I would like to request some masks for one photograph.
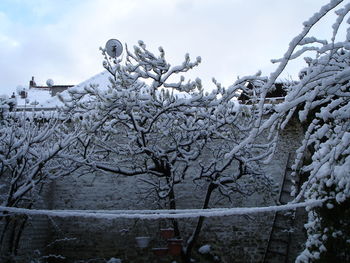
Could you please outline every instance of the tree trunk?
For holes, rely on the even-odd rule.
[[[18,225],[18,229],[16,233],[15,239],[13,245],[12,252],[15,257],[18,253],[18,251],[20,240],[22,236],[23,231],[25,227],[26,221],[27,223],[28,218],[29,217],[25,216],[21,219],[23,221]]]
[[[201,217],[203,216],[199,217],[196,227],[192,235],[189,239],[186,249],[185,253],[185,257],[186,263],[189,263],[191,259],[191,254],[193,247],[196,242],[198,238],[202,227],[204,222],[205,217]],[[206,209],[208,208],[212,192],[217,188],[217,185],[210,183],[208,186],[206,195],[202,209]]]
[[[175,193],[173,188],[172,187],[169,194],[170,204],[169,202],[170,209],[176,210],[176,204],[175,197]],[[178,223],[176,219],[172,219],[173,229],[174,227],[174,233],[176,237],[180,237],[180,231],[178,225]]]

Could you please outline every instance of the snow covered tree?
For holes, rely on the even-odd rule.
[[[350,3],[345,4],[335,12],[336,20],[332,27],[333,31],[330,41],[324,40],[309,36],[309,31],[322,20],[324,16],[344,1],[334,0],[324,6],[305,23],[303,31],[292,40],[286,53],[281,59],[273,60],[274,63],[279,63],[277,69],[266,79],[262,85],[253,85],[253,93],[250,89],[251,98],[255,105],[257,114],[250,135],[240,144],[233,148],[232,154],[254,142],[258,136],[269,130],[271,143],[293,116],[297,116],[306,128],[304,138],[300,147],[297,151],[293,167],[293,176],[302,178],[303,182],[301,189],[294,189],[296,196],[294,202],[298,202],[302,199],[311,200],[326,200],[322,206],[314,208],[308,207],[308,223],[305,225],[308,237],[305,249],[297,259],[297,262],[328,262],[336,260],[347,263],[350,259],[350,248],[349,244],[350,234],[349,208],[350,186],[350,105],[350,37],[349,20]],[[308,66],[300,72],[300,81],[293,83],[287,87],[287,95],[282,103],[270,107],[266,105],[266,95],[273,89],[273,85],[291,60],[299,58],[305,54],[309,54],[305,59]],[[241,87],[232,85],[229,92],[237,92]],[[340,31],[345,28],[345,39],[341,40]]]
[[[183,63],[177,66],[172,66],[166,61],[164,49],[159,48],[159,56],[153,55],[141,40],[132,53],[127,47],[124,65],[121,60],[111,58],[102,50],[105,59],[103,65],[111,74],[110,85],[106,87],[89,86],[82,89],[73,88],[68,90],[69,96],[61,96],[67,108],[71,110],[73,118],[85,128],[86,133],[80,137],[80,155],[75,158],[76,162],[95,169],[126,176],[141,176],[143,182],[149,185],[149,189],[155,193],[160,200],[165,200],[169,209],[176,209],[176,186],[187,180],[206,185],[206,191],[203,196],[203,209],[210,208],[210,199],[214,190],[228,197],[233,193],[247,195],[270,188],[272,184],[270,179],[262,173],[257,164],[269,154],[263,153],[257,156],[252,152],[256,149],[269,149],[269,144],[255,143],[254,147],[241,148],[227,157],[224,156],[245,138],[251,129],[252,117],[244,107],[239,107],[234,98],[237,94],[229,93],[216,82],[216,89],[210,92],[204,92],[199,79],[185,82],[185,78],[178,75],[186,72],[199,64],[201,59],[192,62],[187,54]],[[190,262],[192,249],[199,236],[204,218],[200,217],[192,236],[188,239],[183,252],[183,262]],[[176,219],[172,221],[176,236],[182,236]],[[237,81],[236,86],[245,86],[252,78],[247,78]],[[253,75],[254,82],[260,83],[259,77]]]
[[[74,161],[92,168],[126,176],[140,175],[152,188],[159,198],[168,201],[169,208],[176,209],[176,194],[175,187],[189,177],[194,181],[205,182],[207,187],[202,208],[208,208],[212,191],[217,190],[228,196],[233,192],[247,194],[271,187],[271,180],[259,172],[258,162],[268,162],[274,154],[280,132],[295,115],[306,127],[304,139],[296,153],[293,176],[302,178],[303,183],[300,189],[295,189],[295,202],[302,200],[325,200],[323,207],[308,207],[309,221],[306,225],[308,236],[306,248],[296,261],[305,262],[335,256],[342,260],[349,260],[347,252],[349,235],[347,216],[349,212],[347,207],[350,193],[349,158],[349,75],[349,45],[350,35],[349,28],[344,41],[335,41],[350,9],[350,3],[336,11],[337,18],[333,28],[333,34],[330,41],[309,37],[309,31],[327,14],[343,1],[333,0],[305,22],[303,31],[293,39],[283,58],[272,61],[278,64],[277,70],[267,77],[262,77],[261,73],[241,78],[226,89],[214,80],[216,87],[211,93],[204,92],[199,80],[186,82],[182,76],[176,81],[176,75],[183,73],[198,65],[201,59],[191,62],[187,54],[182,65],[172,67],[166,62],[164,50],[160,48],[158,57],[151,53],[141,41],[131,53],[127,48],[125,66],[118,60],[111,58],[102,50],[105,57],[104,66],[111,74],[111,85],[103,90],[93,85],[82,90],[69,89],[70,96],[64,100],[67,107],[79,113],[75,118],[84,125],[86,133],[80,140],[79,155]],[[289,83],[286,87],[286,95],[282,103],[271,105],[267,103],[267,95],[272,92],[278,79],[290,61],[311,54],[305,60],[308,66],[301,71],[299,81]],[[183,252],[185,262],[191,259],[191,251],[203,224],[203,218],[199,218],[197,225]],[[242,91],[249,94],[250,106],[238,106],[236,100]],[[182,235],[175,219],[173,223],[177,235]],[[342,221],[332,218],[332,213],[338,213]],[[239,184],[243,178],[250,178],[246,184]],[[332,244],[335,240],[337,248]],[[334,251],[341,249],[340,253]]]
[[[80,131],[69,132],[64,119],[59,113],[51,114],[47,113],[23,112],[7,112],[2,120],[0,120],[0,204],[5,207],[32,208],[40,201],[40,195],[44,186],[48,184],[53,179],[68,175],[75,171],[79,166],[75,163],[69,162],[69,152],[67,150],[74,142]],[[2,256],[9,254],[12,256],[16,255],[21,236],[26,223],[28,219],[27,215],[20,216],[5,212],[0,212],[0,224],[1,228],[0,241]]]
[[[278,64],[277,70],[267,77],[262,77],[261,73],[241,78],[226,89],[214,80],[216,87],[212,92],[205,93],[199,79],[185,82],[184,76],[176,77],[200,64],[200,57],[192,62],[187,54],[183,63],[172,67],[165,59],[165,51],[160,47],[158,57],[149,51],[141,40],[132,52],[126,49],[125,63],[118,59],[110,58],[102,48],[105,69],[111,73],[111,84],[107,87],[88,86],[83,89],[69,89],[67,97],[62,97],[69,114],[70,126],[83,127],[83,131],[66,126],[64,121],[14,114],[12,118],[2,118],[0,132],[0,159],[1,201],[3,206],[32,208],[42,187],[48,180],[70,174],[81,166],[87,167],[92,171],[99,170],[125,176],[141,176],[144,183],[171,209],[177,209],[177,186],[188,179],[206,186],[202,208],[209,208],[212,192],[217,191],[228,198],[233,192],[248,195],[254,192],[269,189],[273,182],[259,170],[259,162],[268,162],[275,152],[279,135],[293,116],[297,116],[306,128],[304,137],[296,154],[293,167],[293,176],[302,178],[303,183],[300,189],[294,189],[295,200],[324,200],[321,207],[308,207],[307,240],[305,249],[298,258],[296,262],[327,261],[331,260],[349,261],[349,243],[350,149],[350,37],[349,20],[350,4],[345,4],[336,11],[336,19],[330,41],[308,36],[310,30],[330,12],[344,1],[332,0],[304,23],[304,30],[293,39],[283,58],[272,61]],[[307,67],[301,71],[299,81],[288,84],[283,102],[276,105],[268,105],[267,97],[290,61],[306,55]],[[183,262],[190,262],[192,250],[201,230],[204,218],[200,217],[183,250]],[[242,91],[249,95],[250,106],[239,106],[236,101]],[[0,220],[5,221],[2,240],[13,217],[4,212],[0,216]],[[11,240],[15,253],[22,227]],[[182,236],[177,220],[172,220],[177,237]],[[344,27],[347,31],[342,41],[340,32]],[[24,216],[18,221],[21,226],[27,220]],[[61,165],[65,161],[70,165]]]

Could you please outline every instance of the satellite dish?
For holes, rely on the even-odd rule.
[[[111,39],[109,40],[108,40],[105,47],[107,54],[111,57],[118,57],[122,54],[123,50],[123,47],[120,41],[116,39]]]
[[[54,85],[54,81],[52,79],[48,79],[46,82],[46,83],[48,87],[52,87]]]

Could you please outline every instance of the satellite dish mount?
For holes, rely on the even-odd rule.
[[[120,41],[116,39],[111,39],[107,41],[105,48],[106,51],[109,56],[115,58],[119,57],[122,53],[123,51],[123,47]]]

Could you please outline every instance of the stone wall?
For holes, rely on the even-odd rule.
[[[51,237],[53,245],[45,253],[50,254],[63,255],[69,261],[117,257],[122,259],[126,262],[157,262],[150,250],[141,250],[137,248],[134,238],[138,236],[151,236],[151,247],[161,247],[165,245],[159,233],[160,229],[171,225],[168,220],[128,220],[124,219],[108,220],[54,218],[54,233]],[[99,175],[96,179],[85,177],[70,179],[69,183],[65,181],[55,183],[56,192],[53,197],[56,201],[52,209],[152,209],[157,208],[158,204],[150,199],[140,203],[139,190],[135,185],[140,185],[136,178],[114,178],[108,175]],[[222,262],[258,262],[262,257],[264,251],[272,215],[266,214],[246,217],[242,216],[235,216],[219,218],[206,218],[196,249],[205,244],[211,244],[214,255],[220,255]],[[195,189],[195,191],[187,191],[183,189],[177,203],[179,208],[199,208],[203,197],[203,189]],[[179,223],[183,238],[187,239],[193,231],[197,219],[180,219]],[[257,206],[263,203],[257,196],[252,196],[250,200],[238,199],[233,202],[240,206]],[[217,195],[212,198],[213,207],[220,207],[235,206]],[[95,183],[91,184],[94,179]]]
[[[101,262],[112,257],[120,258],[125,262],[157,262],[150,249],[138,249],[134,240],[135,236],[151,236],[151,242],[150,247],[164,246],[165,241],[161,239],[159,232],[160,228],[170,226],[170,222],[165,220],[128,220],[124,219],[106,220],[101,220],[77,218],[42,218],[43,224],[33,217],[33,224],[27,228],[21,248],[25,249],[25,244],[31,243],[32,248],[41,248],[41,254],[50,256],[48,262],[85,262],[89,259],[95,259],[88,262]],[[101,173],[59,179],[52,183],[50,193],[47,199],[47,208],[52,209],[156,209],[161,208],[165,205],[144,191],[146,187],[145,183],[141,181],[142,177],[125,177]],[[252,216],[235,216],[206,219],[197,245],[194,250],[205,244],[211,244],[213,254],[221,257],[219,262],[260,262],[264,254],[272,223],[273,213],[266,213]],[[300,124],[293,121],[282,134],[275,157],[270,164],[262,167],[265,173],[272,176],[277,184],[281,183],[287,161],[288,154],[294,151],[302,137]],[[211,200],[210,207],[249,207],[270,205],[275,204],[274,197],[268,192],[245,197],[234,195],[231,202],[215,193]],[[195,186],[189,177],[188,182],[176,186],[178,208],[200,208],[204,197],[205,185]],[[184,240],[191,235],[197,219],[180,219],[179,224]],[[298,222],[298,231],[294,234],[299,237],[297,242],[292,243],[290,254],[291,261],[296,257],[304,236],[300,228],[303,224],[303,219]],[[213,257],[206,257],[195,253],[194,257],[203,262],[214,262]],[[29,241],[34,239],[41,240],[35,246]],[[172,257],[167,257],[163,262],[171,262]]]
[[[24,217],[21,215],[12,215],[10,222],[4,235],[4,241],[0,250],[0,262],[10,262],[16,261],[21,262],[30,262],[34,255],[39,253],[45,249],[50,239],[51,226],[47,217],[39,216],[30,216],[28,217],[24,226],[18,248],[18,254],[13,260],[9,261],[10,245],[9,241],[13,235],[12,231],[20,229],[20,223]],[[50,183],[42,189],[41,194],[32,209],[48,209],[48,200],[50,200]],[[0,222],[0,233],[3,233],[6,222],[5,216]],[[0,204],[6,196],[6,190],[9,187],[3,187],[3,190],[0,194],[1,197]],[[9,182],[1,182],[6,184]]]

